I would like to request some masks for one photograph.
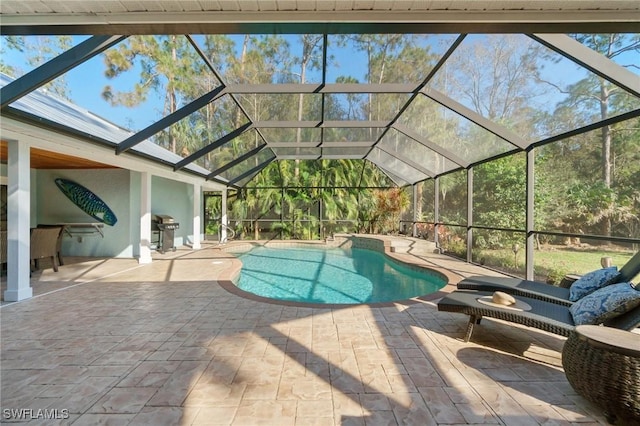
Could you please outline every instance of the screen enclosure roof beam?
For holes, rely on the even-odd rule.
[[[411,167],[432,178],[436,177],[435,176],[435,172],[425,169],[424,167],[400,153],[389,149],[380,145],[377,145],[376,148],[382,151],[395,158],[399,161]]]
[[[308,83],[300,84],[294,83],[272,84],[246,84],[231,84],[227,86],[227,92],[235,94],[344,94],[357,94],[380,93],[409,94],[414,92],[417,88],[417,84],[405,83],[385,83],[379,84],[357,83],[326,83],[312,84]]]
[[[206,145],[177,163],[174,167],[176,171],[182,168],[210,152],[221,147],[242,134],[251,127],[251,123],[247,122],[238,128],[223,136],[213,142]]]
[[[523,150],[527,148],[529,144],[519,136],[505,127],[495,123],[438,91],[432,88],[423,88],[421,92],[426,96],[436,102],[490,132],[513,145]]]
[[[233,185],[239,181],[260,171],[266,167],[277,158],[274,156],[264,161],[253,168],[240,175],[229,181],[229,185]]]
[[[257,121],[253,123],[253,128],[335,128],[384,128],[390,125],[390,121],[377,121],[355,120],[341,120],[319,121],[277,121]]]
[[[640,77],[632,72],[621,66],[605,56],[564,34],[535,34],[530,37],[551,49],[586,68],[603,78],[621,87],[636,96],[640,98]],[[636,29],[636,31],[640,31],[640,23]],[[634,65],[638,66],[638,62]]]
[[[1,109],[23,96],[42,86],[80,64],[103,52],[107,49],[125,39],[125,36],[113,35],[115,36],[95,36],[86,40],[64,52],[0,89]]]
[[[470,163],[456,155],[452,152],[447,149],[440,146],[428,140],[417,133],[411,129],[403,125],[397,123],[393,125],[393,129],[394,128],[405,135],[433,151],[441,155],[451,161],[464,168],[469,168]]]
[[[220,86],[215,89],[177,110],[123,141],[119,143],[116,149],[116,154],[120,154],[156,134],[166,128],[172,125],[225,94],[224,86]]]
[[[211,172],[207,179],[212,179],[218,175],[230,169],[236,165],[252,157],[260,152],[263,148],[267,146],[266,143],[262,143],[262,144],[245,153],[238,157],[230,161],[221,167]]]

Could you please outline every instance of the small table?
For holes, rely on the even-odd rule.
[[[104,234],[102,230],[104,227],[104,223],[87,223],[82,222],[78,223],[61,223],[55,224],[63,227],[63,232],[72,237],[79,237],[95,235],[99,234],[100,236],[104,238]]]
[[[640,349],[640,334],[608,327],[591,325],[578,326],[565,343],[562,353],[562,362],[568,381],[579,394],[602,408],[608,421],[615,423],[616,419],[640,419]]]

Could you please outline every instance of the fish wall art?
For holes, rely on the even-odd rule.
[[[106,203],[94,193],[85,187],[73,181],[61,178],[56,178],[55,182],[59,189],[78,207],[86,213],[98,221],[106,224],[112,226],[117,222],[116,216]]]

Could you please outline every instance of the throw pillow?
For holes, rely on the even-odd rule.
[[[635,288],[632,283],[625,283],[613,284],[599,289],[575,302],[570,309],[575,325],[594,324],[599,324],[623,314],[640,305],[640,291]]]
[[[584,275],[573,283],[570,288],[569,297],[570,301],[574,302],[602,287],[606,283],[618,274],[617,267],[613,265],[613,267],[599,269],[588,273]]]

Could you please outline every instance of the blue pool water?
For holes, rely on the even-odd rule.
[[[438,273],[426,271],[422,272],[391,262],[381,253],[369,250],[353,248],[348,250],[325,248],[274,248],[258,247],[238,255],[243,265],[237,285],[240,289],[261,296],[281,300],[315,303],[334,304],[349,304],[399,301],[435,292],[446,284],[445,278]]]

